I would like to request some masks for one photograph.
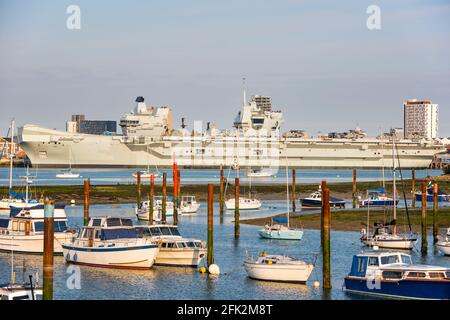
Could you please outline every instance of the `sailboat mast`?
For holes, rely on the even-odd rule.
[[[12,181],[13,163],[13,152],[14,134],[15,120],[13,119],[11,120],[10,135],[10,161],[9,180],[9,189],[11,192],[12,188]]]
[[[394,223],[396,223],[396,172],[395,153],[395,146],[394,135],[392,135],[392,148],[393,168],[393,215]],[[396,224],[394,224],[393,229],[393,233],[395,236],[396,232]]]
[[[26,188],[25,203],[28,204],[29,196],[28,198],[29,188],[29,168],[27,165],[26,176]]]

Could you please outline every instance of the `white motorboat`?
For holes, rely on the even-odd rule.
[[[142,202],[140,207],[135,209],[135,213],[138,219],[138,220],[149,221],[149,213],[150,201],[148,200]],[[153,221],[161,221],[162,217],[162,202],[163,204],[162,196],[154,196],[153,213]],[[173,216],[174,212],[174,203],[168,199],[166,201],[166,217]],[[182,212],[178,212],[179,216]]]
[[[294,258],[282,255],[269,255],[264,252],[262,252],[259,257],[255,260],[248,258],[244,261],[244,266],[247,273],[250,278],[258,280],[284,282],[305,283],[308,279],[314,268],[313,264],[306,263],[305,261],[294,259]]]
[[[62,245],[64,257],[68,263],[78,264],[99,267],[131,269],[148,269],[152,267],[159,250],[159,245],[149,238],[140,238],[136,229],[132,224],[131,219],[107,217],[96,218],[91,218],[87,226],[83,227],[76,237]]]
[[[259,178],[266,177],[270,177],[274,176],[274,172],[273,170],[261,168],[262,169],[253,169],[248,171],[247,173],[247,177],[254,177]]]
[[[200,203],[197,202],[195,196],[182,196],[182,198],[180,204],[180,212],[183,214],[189,214],[196,213],[198,210],[200,206]]]
[[[450,227],[449,229],[448,227],[446,236],[443,240],[440,236],[439,239],[439,240],[436,245],[439,251],[443,254],[447,256],[450,256]]]
[[[43,292],[42,289],[43,288],[35,287],[32,288],[30,284],[17,284],[13,285],[9,284],[7,285],[0,285],[0,300],[41,300]]]
[[[260,201],[258,199],[254,199],[243,197],[239,197],[239,210],[256,210],[260,209],[262,205]],[[235,210],[235,198],[231,198],[225,202],[226,209],[229,210]]]
[[[202,260],[205,258],[207,250],[205,242],[200,240],[183,238],[179,232],[177,226],[171,225],[155,225],[143,226],[136,226],[138,233],[141,237],[149,238],[154,241],[160,242],[160,248],[156,258],[155,265],[168,266],[193,267],[195,268],[199,266]]]
[[[6,218],[0,218],[0,251],[33,254],[43,254],[44,224],[44,205],[40,204],[33,207],[27,208],[19,208],[11,207],[10,213],[10,217]],[[56,204],[54,211],[54,254],[62,254],[61,244],[68,236],[67,219],[63,205]]]
[[[160,176],[158,172],[147,170],[141,170],[139,171],[141,179],[148,179],[153,175],[155,179],[156,178]],[[137,178],[137,174],[136,172],[131,175],[135,178]]]

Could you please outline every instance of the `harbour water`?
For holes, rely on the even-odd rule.
[[[84,179],[90,179],[92,184],[131,184],[136,182],[132,175],[137,170],[129,169],[74,169],[73,172],[80,173],[83,178],[77,179],[58,179],[55,175],[62,170],[56,169],[48,169],[30,168],[30,174],[35,185],[82,185]],[[302,169],[296,171],[297,183],[320,183],[323,179],[330,183],[337,182],[352,182],[353,172],[351,169],[345,170],[324,170]],[[212,181],[218,181],[219,175],[219,170],[183,169],[181,175],[183,184],[206,184]],[[282,184],[286,183],[285,169],[280,168],[274,177],[264,178],[252,178],[252,184]],[[358,181],[380,181],[384,178],[382,170],[357,170],[357,177]],[[24,183],[22,178],[26,173],[26,168],[14,168],[13,175],[14,185],[20,185]],[[416,178],[423,178],[429,176],[441,175],[443,171],[439,170],[424,169],[426,170],[416,170]],[[9,169],[5,167],[0,168],[0,186],[7,186],[9,183]],[[172,181],[172,169],[166,169],[160,170],[161,174],[159,178],[156,178],[156,182],[160,182],[163,171],[167,173],[169,183]],[[249,178],[246,177],[246,170],[239,170],[239,176],[241,179],[241,183],[248,183]],[[236,171],[231,171],[227,169],[223,174],[233,180],[236,176]],[[384,176],[386,180],[392,179],[392,171],[385,169]],[[407,179],[411,178],[411,170],[403,170],[403,178]],[[143,179],[143,183],[148,184],[148,179]],[[293,173],[289,169],[289,176]],[[400,177],[400,171],[397,176]]]
[[[221,270],[221,275],[215,276],[199,273],[197,269],[165,267],[155,267],[147,271],[137,271],[106,269],[80,266],[80,289],[74,288],[71,275],[77,268],[70,267],[61,256],[55,257],[54,292],[54,299],[161,299],[165,300],[188,299],[285,299],[292,300],[315,299],[368,299],[368,297],[347,295],[342,290],[343,279],[350,269],[352,255],[363,249],[359,241],[359,232],[331,231],[332,281],[333,289],[327,294],[323,294],[322,288],[313,288],[313,282],[322,280],[320,248],[320,230],[306,230],[303,238],[300,242],[294,241],[266,240],[259,238],[257,231],[260,227],[241,224],[241,236],[239,240],[234,240],[233,227],[233,212],[226,214],[222,225],[220,221],[217,203],[214,210],[214,257]],[[276,254],[286,254],[316,263],[315,268],[306,285],[298,284],[287,284],[255,281],[248,278],[243,267],[243,261],[247,254],[255,256],[263,250]],[[193,238],[206,239],[207,229],[206,204],[203,202],[197,215],[180,217],[179,228],[183,236]],[[111,205],[94,205],[90,207],[91,216],[101,216],[108,215],[132,218],[137,223],[132,205],[119,205],[114,210]],[[423,258],[419,252],[420,238],[416,249],[412,251],[412,261],[450,267],[450,257],[441,256],[432,245],[432,240],[430,236],[428,255]],[[260,211],[252,213],[242,213],[240,217],[262,217],[285,212],[285,201],[267,201]],[[16,254],[13,259],[16,267],[25,265],[27,274],[42,269],[42,256],[37,256]],[[0,253],[0,284],[9,281],[11,266],[11,253]],[[83,206],[71,206],[66,208],[70,226],[82,225]],[[21,268],[16,268],[17,280],[21,280]]]

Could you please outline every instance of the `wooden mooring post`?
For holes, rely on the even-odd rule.
[[[208,228],[207,241],[207,265],[208,267],[214,263],[213,250],[213,196],[214,198],[213,191],[213,185],[208,183],[207,211],[207,224]]]
[[[84,218],[83,223],[84,221],[84,226],[88,226],[87,225],[89,221],[89,215],[90,197],[90,180],[88,179],[84,181]]]
[[[148,220],[150,224],[153,224],[154,204],[154,174],[150,175],[150,184],[149,203],[149,220]]]
[[[235,214],[234,235],[235,239],[239,239],[240,235],[239,215],[239,178],[236,177],[235,180]]]
[[[174,163],[173,174],[173,192],[174,196],[173,207],[173,224],[176,225],[178,224],[178,202],[179,204],[178,193],[179,190],[178,185],[178,175],[179,171],[178,171],[176,163]]]
[[[136,195],[137,208],[140,208],[141,206],[141,172],[139,171],[137,171],[137,197]]]
[[[53,280],[54,274],[53,270],[54,260],[54,229],[53,225],[54,211],[54,202],[46,198],[44,206],[44,237],[43,266],[43,300],[53,300]]]
[[[324,207],[324,201],[323,197],[322,198],[321,216],[321,247],[323,247],[323,241],[324,227],[324,223],[323,219],[324,215],[323,213]],[[321,183],[321,188],[322,196],[323,196],[323,191],[323,190],[327,189],[327,185],[325,180],[324,179]]]
[[[295,212],[296,210],[296,170],[294,169],[292,169],[292,211]]]
[[[329,198],[329,189],[325,187],[322,190],[322,229],[322,244],[323,267],[323,285],[324,289],[331,289],[331,247],[330,243],[331,227],[331,220]]]
[[[438,200],[438,184],[436,183],[434,184],[433,193],[433,242],[434,244],[438,242],[439,225],[438,220],[438,205],[439,207]]]
[[[357,188],[356,182],[357,178],[356,168],[354,168],[353,171],[353,182],[352,199],[352,207],[355,208],[356,208],[356,204],[357,200],[356,198]]]
[[[416,207],[415,190],[415,169],[412,169],[411,174],[412,179],[411,180],[411,192],[412,200],[411,198],[412,204],[411,202],[412,208],[414,208]]]
[[[424,182],[423,181],[421,186],[422,192],[422,204],[421,225],[421,235],[422,239],[421,244],[421,251],[423,255],[427,255],[427,202],[427,196],[426,183]]]
[[[223,223],[224,207],[224,172],[222,164],[220,167],[220,186],[219,203],[220,223]]]
[[[161,219],[162,223],[166,223],[166,210],[167,192],[167,176],[165,172],[163,174],[162,197],[162,212]]]

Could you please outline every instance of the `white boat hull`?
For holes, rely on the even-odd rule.
[[[30,254],[42,254],[44,250],[43,245],[44,234],[34,235],[15,235],[13,236],[4,234],[0,234],[0,251],[19,253]],[[61,243],[64,243],[67,237],[68,237],[67,233],[55,232],[54,235],[55,240],[54,243],[54,254],[62,254],[62,250]]]
[[[447,256],[450,256],[450,242],[438,242],[437,245],[438,250],[443,254]]]
[[[206,255],[206,249],[196,248],[196,249],[160,248],[159,252],[156,258],[155,265],[169,266],[192,267],[198,267]]]
[[[184,214],[189,214],[196,213],[198,210],[200,206],[200,204],[198,203],[194,203],[186,206],[182,206],[180,209],[180,211]]]
[[[239,199],[239,210],[256,210],[260,209],[262,205],[260,201],[255,199],[251,200],[250,202],[242,201],[244,199]],[[228,210],[235,210],[235,199],[233,198],[234,199],[229,199],[229,200],[225,202],[226,208]]]
[[[408,250],[413,249],[414,245],[417,240],[363,240],[363,243],[368,246],[373,247],[373,246],[377,246],[381,248],[398,249]]]
[[[80,174],[56,174],[56,178],[65,179],[72,179],[81,178]]]
[[[308,279],[314,267],[310,264],[299,265],[295,265],[259,264],[246,261],[244,264],[245,269],[249,277],[253,279],[268,281],[287,282],[292,282],[305,283]]]
[[[136,246],[114,247],[101,248],[97,247],[93,248],[85,247],[78,247],[67,245],[63,245],[63,254],[67,262],[76,264],[92,266],[98,267],[113,268],[140,269],[148,269],[152,267],[154,263],[159,250],[158,245],[140,245]]]

